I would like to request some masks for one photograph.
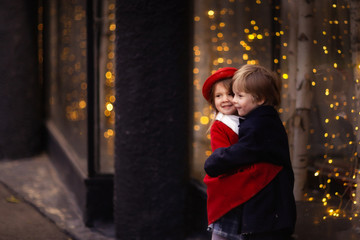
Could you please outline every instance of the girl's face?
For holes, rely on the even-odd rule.
[[[260,105],[261,105],[265,102],[262,100],[260,101],[256,101],[252,95],[248,93],[244,92],[235,92],[234,98],[233,99],[233,103],[238,113],[238,115],[242,117],[245,116],[251,111]]]
[[[233,96],[229,89],[226,89],[223,83],[221,82],[220,82],[215,85],[214,94],[214,103],[217,110],[225,115],[231,115],[235,113],[236,111],[232,101],[233,100]]]

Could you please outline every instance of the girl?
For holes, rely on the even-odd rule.
[[[239,223],[238,229],[244,239],[249,240],[290,240],[295,227],[296,217],[296,207],[293,194],[294,176],[291,164],[289,150],[287,134],[276,109],[280,103],[281,82],[275,74],[263,67],[256,65],[244,65],[234,75],[233,89],[234,93],[233,103],[239,116],[243,117],[239,129],[239,140],[228,148],[217,148],[205,162],[205,172],[212,177],[218,177],[247,165],[262,162],[278,165],[283,167],[279,173],[260,191],[254,196],[242,204],[238,213]]]
[[[240,220],[239,206],[247,201],[267,185],[278,173],[283,167],[267,163],[258,163],[243,167],[231,173],[224,174],[213,178],[206,175],[203,182],[207,185],[207,205],[209,229],[212,233],[212,240],[233,239],[242,239],[239,232]],[[218,70],[205,81],[202,91],[204,97],[210,104],[215,111],[215,118],[210,127],[211,145],[213,151],[219,148],[229,147],[238,141],[238,135],[239,117],[236,113],[236,109],[233,103],[232,82],[232,78],[237,69],[231,67],[227,67]]]

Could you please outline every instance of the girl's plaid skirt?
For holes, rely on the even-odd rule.
[[[243,240],[243,239],[240,233],[241,215],[241,207],[238,207],[233,209],[215,222],[209,225],[208,227],[208,231],[212,232],[229,240]]]

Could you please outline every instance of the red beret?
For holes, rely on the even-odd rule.
[[[222,80],[228,78],[232,78],[234,74],[238,69],[231,67],[227,67],[219,69],[216,72],[209,77],[208,77],[204,83],[202,90],[202,93],[204,97],[207,101],[209,101],[211,96],[210,95],[211,89],[212,87],[217,81]]]

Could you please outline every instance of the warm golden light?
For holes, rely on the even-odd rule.
[[[200,119],[200,123],[204,125],[207,125],[209,122],[209,118],[206,116],[202,116]]]
[[[111,31],[115,31],[116,27],[116,26],[113,22],[111,25],[110,23],[109,30]]]
[[[86,108],[86,101],[85,100],[81,100],[79,103],[79,107],[82,109]]]
[[[113,104],[112,104],[109,102],[106,103],[106,108],[108,111],[112,111],[113,109]]]
[[[112,72],[108,71],[108,73],[107,71],[105,75],[106,77],[106,78],[110,79],[112,76]]]

